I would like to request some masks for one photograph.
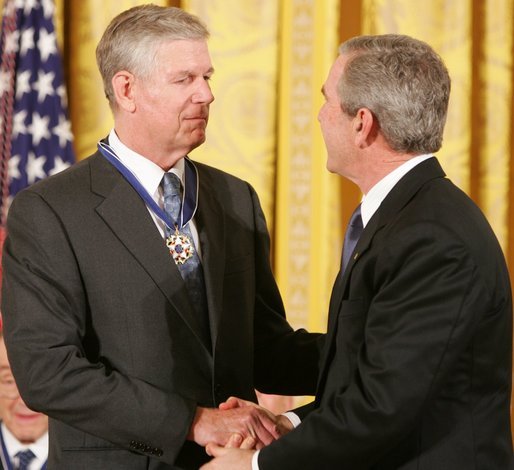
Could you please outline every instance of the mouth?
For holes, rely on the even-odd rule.
[[[25,414],[19,413],[15,413],[15,418],[20,422],[29,423],[27,422],[32,422],[40,418],[42,414],[38,413],[29,413]]]
[[[194,116],[186,118],[188,120],[196,120],[207,121],[207,116]]]

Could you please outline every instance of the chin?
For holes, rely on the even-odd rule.
[[[335,165],[329,160],[327,160],[326,166],[327,170],[331,173],[333,173],[337,174],[338,172]]]
[[[198,147],[204,143],[206,139],[206,137],[204,133],[203,136],[199,137],[197,137],[191,142],[190,149],[192,150]]]
[[[21,430],[18,432],[12,434],[22,443],[27,444],[32,443],[38,440],[45,432],[46,431]]]

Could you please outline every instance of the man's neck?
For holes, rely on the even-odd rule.
[[[399,153],[388,150],[377,153],[368,158],[364,158],[362,167],[359,172],[355,182],[359,187],[363,194],[367,194],[375,185],[389,174],[418,154],[413,154]]]
[[[166,171],[175,166],[176,163],[187,155],[189,149],[172,148],[174,149],[164,149],[159,147],[146,139],[140,139],[136,137],[139,133],[135,132],[128,132],[121,126],[116,126],[115,131],[120,141],[128,148],[151,161]]]

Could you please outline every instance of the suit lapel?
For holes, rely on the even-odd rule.
[[[345,295],[348,284],[349,276],[354,266],[359,260],[362,255],[367,251],[375,234],[385,223],[379,221],[379,218],[372,217],[362,234],[355,248],[354,256],[349,261],[344,274],[340,271],[335,281],[330,302],[329,308],[328,325],[327,330],[329,333],[333,331],[337,320],[340,305]]]
[[[424,184],[431,179],[445,177],[444,171],[435,157],[424,161],[415,167],[400,179],[381,204],[366,226],[355,248],[355,254],[350,260],[344,273],[339,272],[334,285],[330,302],[326,343],[321,364],[322,368],[318,384],[318,391],[322,388],[330,361],[330,352],[333,351],[335,338],[337,330],[336,326],[340,312],[341,302],[347,294],[348,283],[352,270],[369,249],[375,234],[392,221],[394,217],[415,195]]]
[[[346,291],[348,287],[348,282],[349,276],[354,266],[359,260],[362,255],[368,250],[374,235],[383,224],[380,224],[378,218],[373,217],[366,226],[355,248],[355,255],[350,260],[344,273],[339,272],[336,278],[332,292],[329,307],[326,344],[320,364],[322,364],[322,369],[320,375],[320,380],[318,384],[318,390],[329,364],[329,359],[330,353],[333,349],[333,345],[337,330],[336,326],[340,311],[341,302],[346,295]]]
[[[202,177],[204,173],[202,167],[198,165],[199,177],[199,202],[198,209],[195,219],[202,251],[202,261],[208,304],[212,343],[214,349],[219,329],[219,323],[221,318],[223,283],[225,267],[225,229],[223,212],[219,203],[216,198],[216,194],[220,189],[212,186],[207,179]]]
[[[148,274],[201,342],[200,327],[186,291],[184,283],[176,265],[172,262],[165,244],[152,219],[143,201],[134,189],[110,163],[98,153],[90,159],[92,191],[104,197],[104,201],[95,209],[99,215],[116,235],[120,241]]]

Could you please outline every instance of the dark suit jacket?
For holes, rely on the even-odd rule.
[[[512,448],[509,418],[511,379],[512,309],[509,278],[503,255],[491,228],[475,204],[446,178],[436,159],[428,159],[406,174],[387,196],[364,230],[345,274],[337,277],[331,298],[327,340],[315,404],[300,414],[310,411],[296,430],[262,451],[259,457],[260,469],[293,469],[460,470],[511,469]]]
[[[98,153],[68,170],[34,185],[17,196],[10,208],[4,258],[3,309],[6,342],[12,367],[25,403],[51,417],[49,469],[119,469],[196,468],[207,458],[204,449],[185,441],[197,405],[214,407],[231,395],[255,401],[254,387],[267,393],[311,394],[315,392],[319,355],[319,337],[302,331],[294,332],[285,320],[282,304],[269,264],[269,239],[257,195],[247,183],[207,166],[198,164],[200,185],[196,221],[201,244],[214,352],[208,351],[199,338],[198,325],[180,275],[142,199],[110,163]]]

